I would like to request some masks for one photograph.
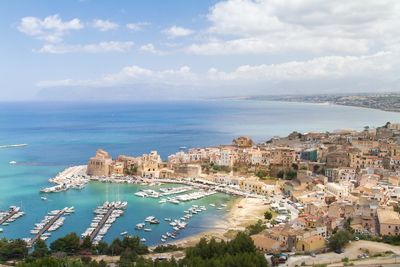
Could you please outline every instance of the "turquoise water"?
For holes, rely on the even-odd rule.
[[[206,146],[230,143],[233,138],[239,135],[249,135],[259,142],[276,135],[286,135],[292,131],[323,131],[344,128],[362,129],[364,125],[379,126],[389,121],[400,121],[400,114],[360,108],[308,104],[250,101],[206,101],[200,102],[135,103],[111,104],[23,103],[0,103],[0,144],[11,144],[28,143],[27,147],[0,149],[0,209],[5,209],[10,205],[22,205],[27,215],[4,228],[4,233],[0,235],[12,238],[29,236],[29,231],[48,211],[74,205],[77,213],[66,218],[64,226],[54,233],[52,239],[73,231],[81,234],[89,224],[93,216],[92,210],[107,199],[106,184],[92,183],[82,190],[73,190],[48,196],[48,201],[41,201],[39,190],[48,185],[47,180],[68,166],[86,163],[99,147],[103,147],[115,157],[119,154],[138,155],[157,149],[165,160],[168,154],[178,151],[180,146]],[[124,231],[134,234],[134,226],[148,216],[153,215],[162,220],[165,217],[180,218],[187,206],[194,204],[220,203],[229,201],[229,197],[220,194],[200,200],[180,205],[166,204],[160,205],[156,199],[141,199],[132,194],[140,189],[137,185],[119,185],[120,198],[129,202],[127,211],[113,226],[105,237],[105,241],[110,241]],[[193,218],[188,227],[179,237],[183,237],[197,233],[212,225],[212,221],[222,217],[224,212],[209,207],[207,211]],[[154,227],[153,232],[139,234],[147,239],[149,246],[159,242],[161,234],[171,229],[163,220],[160,225]],[[116,199],[117,185],[109,185],[108,200]],[[18,165],[9,165],[10,160],[18,161]]]

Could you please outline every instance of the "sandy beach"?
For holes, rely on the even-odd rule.
[[[213,237],[216,239],[220,239],[227,240],[233,237],[236,232],[245,230],[246,226],[255,223],[258,219],[262,219],[264,212],[268,209],[268,205],[264,205],[264,201],[262,199],[254,198],[235,198],[228,206],[230,210],[225,216],[225,218],[215,222],[213,229],[208,230],[198,234],[173,242],[168,244],[174,244],[178,246],[186,247],[195,245],[203,237],[210,239]]]

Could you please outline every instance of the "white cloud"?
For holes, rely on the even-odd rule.
[[[153,54],[159,55],[163,55],[166,54],[162,51],[157,49],[152,43],[147,43],[149,44],[142,45],[140,48],[141,51],[147,52]]]
[[[94,27],[104,32],[105,31],[115,30],[120,26],[116,23],[108,20],[95,19],[92,24],[93,26]]]
[[[180,84],[185,84],[193,82],[197,76],[193,74],[188,66],[183,66],[178,69],[170,69],[158,71],[147,69],[134,65],[132,66],[124,67],[120,72],[112,74],[108,74],[98,79],[92,80],[76,80],[70,79],[41,81],[37,83],[37,86],[42,88],[51,87],[99,87],[120,86],[136,84],[165,85],[163,86],[177,86]]]
[[[208,35],[201,42],[195,43],[188,47],[187,52],[198,54],[233,54],[291,52],[306,52],[322,54],[362,54],[380,50],[386,50],[390,47],[398,46],[400,42],[400,2],[396,0],[385,0],[379,1],[369,0],[335,1],[316,0],[312,1],[298,0],[226,0],[218,3],[211,8],[207,17],[211,26],[207,29]]]
[[[37,52],[44,53],[56,54],[75,53],[96,53],[119,52],[121,53],[130,51],[133,46],[133,42],[121,42],[111,41],[109,42],[104,42],[89,44],[65,45],[67,44],[46,44]]]
[[[194,31],[190,29],[185,28],[177,26],[173,25],[175,26],[173,26],[169,28],[164,30],[165,35],[166,34],[171,38],[179,37],[183,37],[188,36],[194,33]]]
[[[56,14],[42,19],[35,17],[24,17],[22,18],[18,27],[18,30],[30,36],[52,43],[61,42],[64,36],[68,33],[73,30],[78,30],[84,27],[80,20],[77,17],[69,21],[64,21]]]
[[[145,22],[140,22],[136,23],[130,23],[126,24],[126,28],[133,31],[139,31],[143,29],[143,27],[144,27],[150,24],[151,23]]]
[[[352,90],[373,91],[384,88],[391,89],[386,86],[400,86],[400,81],[395,76],[400,70],[400,56],[391,52],[380,52],[374,54],[362,56],[325,56],[303,61],[293,61],[277,64],[242,65],[231,71],[222,71],[212,68],[207,73],[194,73],[187,65],[177,69],[157,70],[147,69],[137,66],[129,66],[114,74],[108,74],[97,79],[87,80],[75,80],[71,79],[43,81],[36,84],[40,87],[78,87],[94,88],[109,87],[118,88],[125,87],[129,88],[138,85],[157,90],[162,89],[173,90],[177,97],[184,93],[195,97],[201,94],[210,96],[223,95],[275,94],[278,87],[281,92],[289,93],[302,88],[309,93],[320,92],[338,86],[343,90]],[[194,89],[199,89],[194,93]]]

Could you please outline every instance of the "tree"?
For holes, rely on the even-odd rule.
[[[329,238],[328,245],[331,249],[335,251],[339,251],[343,249],[349,242],[352,238],[352,234],[348,231],[344,229],[340,230],[339,230]]]
[[[257,171],[256,176],[260,178],[261,179],[265,178],[267,175],[266,171],[262,170],[258,170],[260,171]]]
[[[271,220],[273,216],[271,211],[266,211],[264,214],[264,218],[267,220]]]
[[[251,225],[247,227],[246,228],[246,233],[249,235],[254,235],[259,233],[266,229],[266,227],[263,223],[262,220],[258,220],[256,224]]]
[[[35,244],[34,247],[34,249],[31,255],[35,258],[42,258],[48,255],[49,255],[49,250],[44,240],[38,239]]]
[[[95,248],[97,252],[97,254],[102,255],[108,254],[107,253],[109,249],[108,244],[105,242],[102,241],[98,243]]]
[[[70,255],[76,255],[77,253],[80,249],[80,240],[79,236],[75,233],[71,233],[63,237],[58,239],[51,243],[50,248],[52,252],[64,252]]]
[[[85,236],[81,245],[81,249],[84,250],[91,251],[93,246],[92,242],[90,238],[90,236]]]

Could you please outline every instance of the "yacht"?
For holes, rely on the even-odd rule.
[[[140,230],[144,228],[145,224],[146,223],[138,223],[140,224],[136,224],[135,229]]]
[[[156,219],[154,216],[149,216],[145,218],[145,222],[149,222]]]
[[[140,191],[141,192],[136,192],[135,195],[141,197],[146,197],[149,195],[147,193]]]

